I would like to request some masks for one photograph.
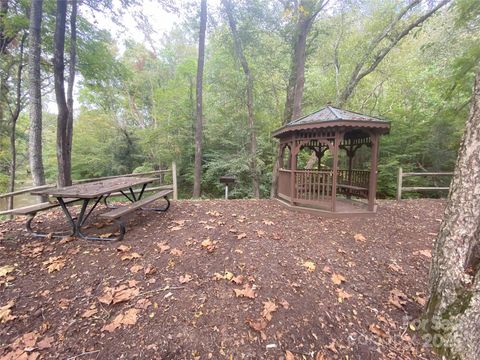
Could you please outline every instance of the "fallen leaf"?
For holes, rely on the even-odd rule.
[[[175,248],[171,250],[170,253],[171,255],[176,256],[182,256],[183,254],[184,253],[180,250],[176,248]]]
[[[432,255],[431,250],[427,249],[425,250],[419,250],[414,252],[413,254],[416,255],[421,255],[427,258],[432,258]]]
[[[205,239],[207,240],[202,241],[201,246],[201,247],[206,249],[210,253],[214,251],[216,248],[215,243],[216,245],[216,241],[213,241],[209,238]]]
[[[310,272],[314,272],[316,268],[316,266],[314,262],[309,260],[310,261],[306,261],[301,265],[304,267]]]
[[[131,272],[136,273],[143,269],[143,266],[141,265],[136,264],[138,265],[133,265],[130,269]]]
[[[121,285],[115,288],[108,287],[104,288],[102,296],[98,297],[98,299],[100,302],[108,305],[113,303],[114,304],[127,301],[135,297],[139,294],[139,289],[136,287],[129,287],[125,285]]]
[[[424,297],[420,296],[416,296],[415,298],[414,296],[414,299],[418,304],[422,306],[426,306],[427,302],[427,299]]]
[[[67,237],[63,237],[59,242],[60,246],[62,244],[65,244],[74,240],[75,240],[75,237],[73,236],[65,236]]]
[[[336,285],[339,285],[346,280],[341,274],[334,273],[331,277],[332,282]]]
[[[243,288],[244,289],[234,289],[234,290],[236,297],[246,297],[252,299],[254,299],[256,295],[253,289],[249,284],[245,284]]]
[[[284,300],[279,301],[279,303],[284,309],[288,309],[290,305],[287,301],[283,299]]]
[[[397,289],[394,289],[390,291],[388,303],[391,304],[399,309],[403,309],[403,305],[407,304],[408,297],[401,291]]]
[[[51,347],[53,342],[54,342],[54,337],[52,336],[48,337],[46,337],[38,342],[36,345],[37,345],[38,349],[43,350]]]
[[[336,354],[338,354],[338,350],[336,348],[336,341],[335,339],[331,341],[330,344],[325,346],[325,348],[335,353]]]
[[[144,270],[144,274],[147,275],[151,275],[155,273],[156,272],[156,268],[152,265],[147,265],[147,266]]]
[[[121,257],[121,260],[125,261],[126,260],[130,260],[138,258],[141,258],[141,255],[135,252],[132,253],[128,254],[127,254]]]
[[[121,245],[117,247],[117,251],[124,252],[130,251],[131,247],[129,246],[123,245]]]
[[[1,267],[0,268],[0,277],[6,276],[8,274],[14,271],[15,267],[16,266],[10,265],[6,265]]]
[[[190,282],[192,280],[192,276],[188,274],[183,275],[185,276],[181,276],[179,277],[179,281],[182,285],[183,284]]]
[[[382,329],[381,329],[379,325],[372,323],[369,327],[369,331],[378,336],[384,338],[388,338],[388,334]]]
[[[160,242],[162,243],[157,243],[157,247],[160,249],[160,253],[162,253],[170,249],[170,246],[165,242]]]
[[[220,215],[222,214],[217,211],[209,211],[205,214],[210,215],[216,217],[222,216]]]
[[[58,256],[54,257],[50,257],[47,261],[43,262],[43,265],[46,265],[46,268],[48,271],[50,273],[61,270],[65,265],[65,261],[67,261],[61,256]]]
[[[178,231],[184,228],[181,226],[173,226],[175,227],[171,227],[170,230],[173,231]]]
[[[246,238],[247,234],[246,233],[242,233],[238,235],[237,234],[237,239],[240,240]]]
[[[352,295],[347,293],[347,292],[340,288],[336,290],[338,298],[338,300],[341,304],[344,300],[351,298],[352,296]]]
[[[270,321],[272,318],[272,313],[276,311],[278,308],[278,306],[273,302],[269,300],[265,302],[263,302],[264,307],[262,312],[262,316],[268,321]]]
[[[264,318],[260,318],[260,319],[253,320],[251,319],[247,319],[247,322],[250,327],[254,330],[258,332],[261,332],[267,327],[268,323]]]
[[[243,283],[244,279],[243,275],[237,275],[239,276],[232,277],[231,281],[234,283],[238,285],[241,285]]]
[[[0,323],[5,323],[12,320],[16,318],[16,316],[11,315],[12,310],[11,310],[15,303],[14,304],[14,300],[10,300],[6,305],[0,307]]]
[[[89,318],[96,314],[99,311],[94,307],[89,309],[88,309],[82,313],[81,317],[84,318]]]
[[[358,233],[354,235],[354,240],[360,242],[365,242],[366,240],[366,239],[362,234]]]
[[[285,360],[295,360],[295,357],[293,353],[287,350],[285,353]]]
[[[390,263],[387,267],[395,272],[397,272],[402,273],[403,271],[402,267],[395,263]]]
[[[331,274],[332,272],[331,268],[328,266],[324,266],[322,270],[322,272],[324,272],[328,274]]]
[[[145,310],[146,309],[150,306],[152,305],[152,303],[149,299],[143,298],[144,299],[140,299],[136,302],[135,307],[136,308]]]
[[[128,309],[125,313],[122,313],[116,316],[110,324],[106,325],[102,328],[102,331],[105,331],[112,332],[118,328],[122,325],[132,325],[136,324],[137,321],[137,317],[139,310],[134,308],[130,308],[132,309]]]

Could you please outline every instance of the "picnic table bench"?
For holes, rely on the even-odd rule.
[[[29,216],[26,225],[27,229],[32,235],[40,237],[61,237],[67,235],[72,235],[81,237],[88,240],[97,240],[106,241],[119,240],[123,239],[125,232],[125,224],[122,217],[138,209],[161,212],[167,211],[170,205],[168,197],[173,191],[172,189],[163,190],[146,198],[142,199],[146,186],[156,180],[152,178],[128,177],[121,177],[119,178],[111,179],[86,183],[60,188],[56,188],[31,192],[31,194],[55,197],[58,203],[44,203],[17,209],[14,213],[18,215],[25,215]],[[33,231],[31,227],[31,222],[38,212],[48,210],[60,206],[61,208],[71,226],[71,231],[47,234]],[[119,231],[117,236],[93,236],[87,235],[82,232],[82,227],[90,216],[101,200],[104,200],[105,205],[112,210],[106,213],[101,215],[101,217],[115,221],[119,226]],[[106,200],[112,194],[118,192],[128,199],[131,203],[127,205],[116,207],[109,206]],[[81,208],[78,214],[74,217],[67,205],[74,202],[82,202]],[[165,200],[166,204],[160,207],[147,208],[145,206],[161,198]],[[136,194],[134,190],[134,186],[141,186],[140,192]]]

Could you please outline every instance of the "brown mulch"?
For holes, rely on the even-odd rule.
[[[378,215],[367,218],[335,219],[289,211],[272,200],[176,201],[167,213],[138,212],[130,216],[126,237],[122,242],[108,243],[87,241],[80,239],[34,239],[23,230],[23,219],[0,222],[0,359],[72,358],[79,359],[436,359],[410,323],[421,315],[426,295],[431,246],[440,225],[444,202],[437,200],[380,201]],[[38,226],[58,231],[64,226],[61,212],[54,211],[39,217]],[[89,231],[104,232],[112,231],[109,225],[94,223]]]

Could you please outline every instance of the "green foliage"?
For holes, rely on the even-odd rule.
[[[82,16],[78,17],[78,88],[80,109],[75,114],[72,172],[75,179],[144,171],[169,167],[173,159],[177,163],[181,196],[190,196],[193,176],[196,64],[197,9],[183,5],[189,14],[184,16],[184,22],[162,37],[160,46],[155,48],[129,40],[120,45],[110,34]],[[380,197],[395,196],[398,166],[408,170],[452,171],[468,110],[473,75],[480,59],[479,6],[476,0],[458,0],[452,8],[442,10],[399,43],[371,74],[362,79],[345,108],[369,114],[380,115],[392,122],[391,134],[381,140],[378,186]],[[223,175],[233,175],[238,180],[230,195],[237,198],[252,197],[249,147],[244,74],[234,54],[232,38],[221,9],[217,12],[212,4],[207,40],[204,88],[204,134],[203,181],[204,197],[222,196],[224,187],[217,179]],[[256,158],[260,171],[262,196],[269,196],[272,168],[276,153],[276,143],[270,133],[281,125],[291,60],[291,43],[296,16],[309,9],[280,8],[279,3],[267,0],[235,1],[235,14],[239,33],[254,80],[254,108],[258,146]],[[358,61],[372,40],[382,32],[404,2],[370,0],[359,2],[337,2],[321,12],[308,38],[303,112],[308,113],[330,102],[336,102]],[[44,158],[47,178],[52,182],[56,177],[56,119],[49,105],[44,115]],[[43,74],[49,78],[55,2],[50,0],[44,3],[43,42]],[[10,156],[8,152],[8,127],[0,123],[0,187],[5,181],[5,174]],[[18,130],[21,176],[27,178],[27,116]],[[25,8],[19,6],[8,20],[8,32],[28,25]],[[99,3],[103,17],[112,5],[111,0]],[[430,179],[412,179],[414,184],[427,185]],[[298,161],[304,166],[309,155],[305,153]],[[45,95],[52,88],[46,80]]]

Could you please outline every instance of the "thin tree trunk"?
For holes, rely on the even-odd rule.
[[[77,35],[76,23],[77,17],[77,0],[71,0],[72,8],[70,18],[70,53],[69,74],[67,86],[67,95],[68,117],[66,132],[67,149],[66,162],[65,166],[71,178],[71,166],[72,150],[73,128],[73,92],[75,80],[76,62],[76,51],[77,43],[76,45]]]
[[[428,338],[439,352],[452,358],[466,360],[480,359],[480,167],[480,69],[475,80],[469,118],[468,118],[459,152],[443,222],[434,246],[430,275],[430,296],[426,311],[426,328],[430,335]]]
[[[253,88],[254,84],[252,75],[246,58],[244,52],[240,37],[239,37],[235,20],[233,14],[232,3],[228,0],[221,0],[227,15],[229,25],[232,35],[235,51],[240,62],[245,75],[246,81],[247,109],[248,127],[250,135],[250,169],[252,177],[252,181],[253,193],[255,198],[260,198],[260,192],[259,177],[257,165],[257,143],[255,126],[254,107]]]
[[[27,37],[27,33],[24,33],[21,40],[20,45],[16,81],[15,103],[15,107],[11,114],[10,125],[11,123],[10,144],[11,155],[10,172],[10,176],[9,181],[8,192],[13,192],[15,189],[15,184],[17,163],[16,140],[16,129],[17,121],[19,117],[22,106],[22,96],[21,92],[22,84],[22,75],[24,64],[23,65],[24,57],[24,45]],[[7,209],[13,209],[13,205],[14,196],[8,198]]]
[[[196,90],[196,115],[195,138],[195,152],[194,175],[194,182],[193,197],[200,197],[201,193],[202,167],[202,147],[203,125],[203,73],[204,63],[205,43],[205,39],[207,16],[207,0],[201,0],[200,21],[199,43],[198,50],[197,75]]]
[[[68,166],[68,150],[67,131],[69,111],[66,100],[64,82],[64,54],[67,2],[63,0],[57,0],[56,15],[56,21],[54,41],[54,79],[55,95],[58,109],[57,122],[57,164],[58,168],[57,181],[58,186],[62,187],[71,185],[71,178]]]
[[[41,71],[40,67],[41,45],[41,28],[43,0],[31,0],[31,6],[29,36],[29,57],[28,61],[29,71],[29,96],[30,120],[29,143],[29,160],[33,183],[34,186],[40,186],[45,184],[45,179],[42,152],[42,111],[41,88]]]

